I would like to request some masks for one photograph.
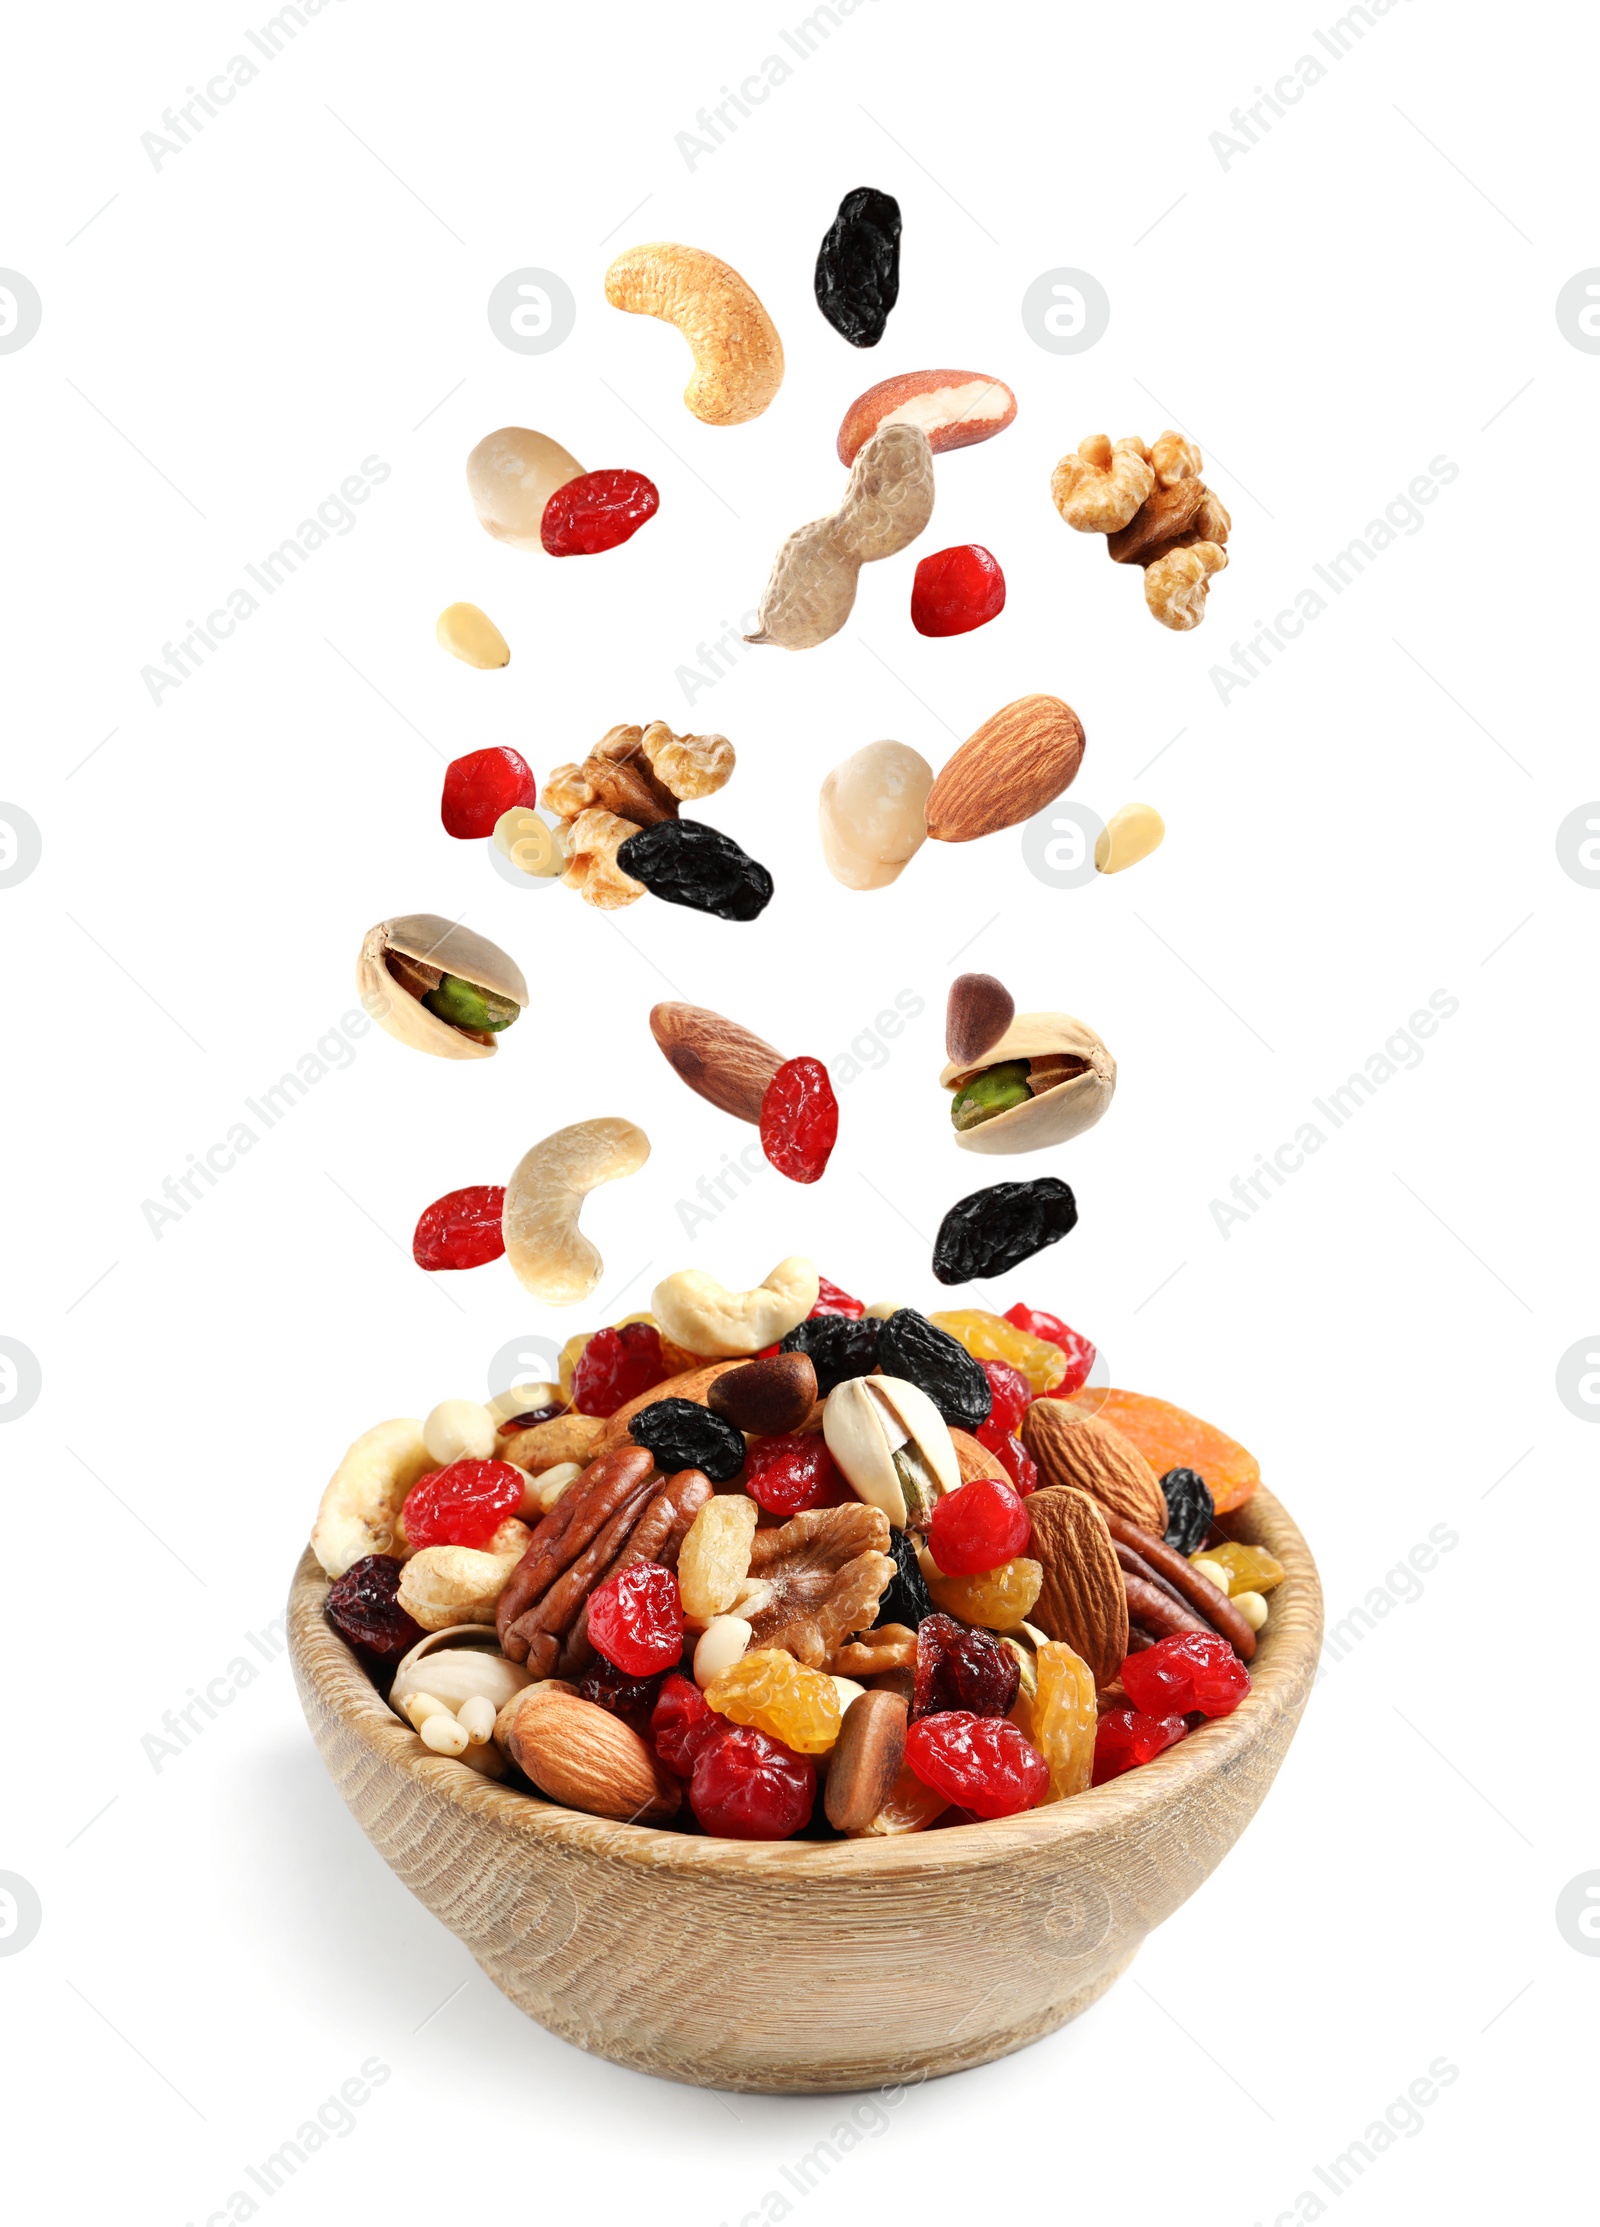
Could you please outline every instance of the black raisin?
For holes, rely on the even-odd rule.
[[[683,1398],[667,1398],[651,1404],[633,1417],[627,1428],[633,1442],[649,1450],[664,1473],[670,1475],[685,1469],[697,1469],[713,1483],[726,1483],[738,1474],[745,1460],[745,1440],[734,1426],[705,1406]]]
[[[929,1397],[948,1425],[972,1432],[990,1417],[993,1393],[982,1367],[956,1339],[911,1308],[900,1308],[883,1323],[878,1343],[879,1363],[885,1374],[910,1381]]]
[[[878,1365],[881,1322],[873,1317],[813,1316],[800,1323],[781,1340],[780,1351],[805,1353],[812,1361],[816,1374],[819,1397],[826,1397],[838,1384],[850,1378],[866,1376]]]
[[[819,308],[831,326],[856,347],[873,347],[880,341],[898,296],[901,211],[894,197],[871,188],[859,188],[846,195],[820,246],[815,273],[815,292]]]
[[[1077,1223],[1077,1208],[1072,1189],[1057,1177],[1043,1177],[1029,1181],[1003,1182],[972,1193],[957,1201],[943,1217],[933,1251],[933,1275],[946,1285],[1003,1274],[1067,1235]]]
[[[1161,1477],[1160,1486],[1166,1501],[1168,1514],[1165,1543],[1186,1557],[1192,1555],[1206,1540],[1214,1519],[1213,1499],[1202,1477],[1192,1469],[1179,1467],[1171,1470]]]
[[[381,1663],[393,1667],[424,1635],[422,1629],[399,1604],[398,1595],[403,1563],[395,1556],[375,1554],[360,1559],[332,1584],[324,1604],[327,1619],[346,1642],[364,1649]]]
[[[875,1620],[878,1625],[897,1624],[914,1629],[935,1612],[920,1566],[913,1541],[904,1530],[893,1529],[888,1550],[896,1565],[896,1577],[881,1597]]]
[[[599,1655],[577,1681],[580,1697],[597,1704],[630,1725],[632,1729],[648,1742],[650,1738],[650,1719],[665,1673],[659,1673],[643,1678],[634,1678],[603,1657]]]
[[[616,854],[619,867],[661,900],[731,920],[748,921],[757,917],[773,897],[774,883],[768,870],[749,857],[733,839],[710,825],[679,818],[642,829],[622,842]]]

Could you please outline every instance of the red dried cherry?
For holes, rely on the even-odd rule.
[[[505,1251],[502,1224],[505,1186],[476,1184],[448,1193],[429,1206],[418,1220],[413,1239],[413,1257],[418,1266],[431,1272],[469,1269],[499,1259]]]
[[[786,1839],[809,1822],[815,1795],[814,1763],[754,1727],[733,1726],[699,1750],[689,1784],[689,1804],[699,1824],[708,1833],[744,1839]]]
[[[1184,1715],[1157,1717],[1126,1708],[1102,1716],[1097,1727],[1091,1784],[1097,1786],[1147,1762],[1185,1736],[1188,1728]]]
[[[837,1315],[859,1320],[865,1315],[865,1304],[849,1295],[823,1276],[819,1280],[819,1293],[817,1301],[812,1310],[810,1319],[827,1315]]]
[[[386,1664],[396,1664],[424,1635],[420,1626],[398,1605],[398,1591],[403,1565],[398,1557],[376,1554],[359,1559],[329,1588],[324,1611],[336,1631],[351,1645],[360,1646]]]
[[[590,1593],[587,1609],[588,1637],[596,1649],[618,1668],[634,1678],[644,1678],[677,1664],[683,1649],[684,1615],[676,1574],[654,1563],[638,1562],[623,1568]]]
[[[917,1627],[917,1659],[915,1668],[912,1718],[956,1710],[980,1716],[1004,1717],[1014,1704],[1021,1679],[1017,1657],[986,1631],[970,1628],[941,1611],[923,1617]]]
[[[985,1819],[999,1818],[1033,1807],[1041,1798],[1049,1785],[1049,1766],[1041,1753],[1009,1718],[981,1717],[960,1709],[923,1717],[908,1727],[904,1760],[921,1781]]]
[[[972,1435],[1001,1462],[1019,1496],[1025,1497],[1038,1488],[1039,1474],[1036,1462],[1017,1436],[995,1431],[992,1422],[986,1422]]]
[[[672,1372],[663,1360],[659,1328],[647,1323],[631,1323],[602,1330],[591,1336],[575,1364],[572,1382],[572,1406],[581,1414],[608,1419],[620,1406],[662,1381]]]
[[[1128,1656],[1122,1667],[1122,1685],[1137,1709],[1155,1716],[1199,1711],[1209,1718],[1229,1715],[1251,1690],[1249,1672],[1226,1640],[1217,1634],[1187,1631],[1158,1640],[1153,1646]]]
[[[698,1686],[689,1678],[673,1671],[664,1676],[650,1719],[650,1732],[657,1756],[671,1770],[685,1779],[691,1774],[700,1749],[725,1730],[728,1721],[710,1708]]]
[[[983,1427],[993,1428],[1002,1437],[1015,1433],[1024,1413],[1034,1396],[1029,1380],[1018,1370],[1004,1361],[988,1360],[980,1364],[991,1388],[992,1401],[990,1414]]]
[[[610,469],[584,474],[565,483],[550,496],[541,517],[540,536],[543,549],[553,556],[602,553],[626,542],[658,511],[659,491],[645,475],[630,470]]]
[[[1087,1380],[1097,1357],[1094,1343],[1069,1327],[1064,1321],[1047,1312],[1030,1308],[1019,1302],[1005,1312],[1004,1319],[1016,1327],[1044,1341],[1058,1346],[1066,1354],[1067,1368],[1064,1378],[1044,1396],[1065,1399],[1078,1391]]]
[[[660,1674],[635,1678],[601,1656],[583,1673],[578,1682],[578,1694],[620,1718],[644,1739],[649,1737],[652,1716],[662,1681]]]
[[[526,1480],[519,1469],[504,1461],[463,1458],[425,1476],[409,1492],[402,1507],[405,1536],[415,1550],[442,1544],[480,1549],[506,1519],[517,1515],[522,1507]]]
[[[760,1107],[759,1132],[763,1151],[771,1164],[792,1181],[809,1184],[818,1180],[824,1172],[837,1139],[839,1114],[837,1102],[824,1063],[803,1055],[781,1065],[764,1092]]]
[[[944,638],[972,631],[998,616],[1006,601],[1005,577],[995,557],[980,544],[954,546],[921,559],[915,570],[911,601],[911,621],[920,635]]]
[[[764,1511],[786,1517],[805,1510],[846,1504],[853,1498],[819,1432],[759,1436],[748,1444],[743,1479],[746,1492]]]
[[[991,1477],[978,1477],[942,1496],[935,1504],[928,1532],[928,1546],[939,1569],[949,1576],[973,1575],[992,1570],[1026,1552],[1031,1535],[1030,1519],[1021,1498],[1010,1484]]]
[[[491,837],[496,823],[503,813],[517,806],[531,807],[536,801],[536,783],[531,769],[518,752],[504,745],[479,750],[451,762],[445,770],[440,816],[446,832],[455,839],[472,840]]]

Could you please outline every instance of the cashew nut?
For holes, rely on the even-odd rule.
[[[401,1607],[427,1632],[463,1624],[493,1625],[498,1596],[521,1559],[523,1547],[502,1555],[459,1546],[437,1546],[420,1549],[404,1564],[397,1598]]]
[[[523,1287],[551,1307],[577,1304],[593,1290],[603,1274],[602,1256],[577,1225],[584,1198],[599,1185],[638,1172],[650,1155],[649,1139],[635,1124],[617,1117],[601,1117],[558,1130],[528,1150],[507,1184],[502,1221],[508,1261]]]
[[[610,265],[604,282],[607,301],[618,309],[659,318],[677,327],[690,345],[696,370],[684,392],[685,406],[704,423],[721,426],[741,424],[760,415],[775,398],[784,375],[781,338],[756,294],[736,271],[707,252],[675,243],[654,241],[623,252]]]
[[[740,1293],[731,1292],[705,1270],[681,1270],[655,1286],[650,1308],[665,1338],[693,1353],[719,1358],[753,1354],[776,1342],[809,1316],[820,1290],[819,1273],[812,1261],[794,1255],[780,1262],[759,1287]]]
[[[408,1418],[385,1421],[364,1432],[349,1448],[324,1491],[311,1538],[312,1549],[329,1578],[341,1577],[355,1562],[369,1555],[394,1552],[401,1507],[408,1492],[420,1477],[437,1466],[425,1445],[421,1420]]]
[[[796,530],[780,548],[758,611],[759,630],[744,639],[797,651],[822,643],[840,630],[854,605],[860,565],[898,554],[923,531],[932,514],[935,495],[932,452],[925,432],[904,422],[883,426],[860,448],[842,503],[834,513]]]

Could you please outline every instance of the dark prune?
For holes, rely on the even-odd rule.
[[[623,841],[616,854],[619,868],[664,901],[731,920],[748,921],[757,917],[769,902],[775,889],[770,873],[721,830],[681,817],[645,828]]]
[[[324,1607],[328,1619],[340,1636],[352,1645],[361,1647],[386,1665],[394,1665],[425,1636],[421,1628],[397,1603],[402,1564],[396,1556],[376,1554],[359,1559],[331,1586]]]
[[[1069,1233],[1077,1222],[1077,1208],[1072,1189],[1057,1177],[1043,1177],[1029,1181],[1004,1182],[971,1193],[956,1202],[943,1217],[935,1243],[932,1262],[935,1278],[947,1285],[1003,1274]]]
[[[1201,1476],[1194,1469],[1179,1467],[1168,1471],[1159,1480],[1169,1513],[1164,1542],[1182,1555],[1191,1556],[1206,1540],[1214,1519],[1213,1498]]]
[[[894,1529],[891,1533],[888,1551],[896,1565],[896,1577],[880,1598],[875,1622],[880,1625],[898,1624],[914,1629],[935,1613],[912,1539],[904,1530]]]
[[[779,1351],[805,1353],[812,1361],[816,1373],[819,1397],[826,1398],[838,1384],[850,1378],[869,1375],[878,1364],[881,1323],[876,1317],[812,1316],[801,1322],[782,1339]]]
[[[1020,1681],[1020,1666],[1015,1655],[987,1632],[967,1627],[938,1611],[924,1619],[917,1628],[918,1648],[912,1714],[913,1719],[952,1710],[967,1711],[981,1717],[1004,1717],[1014,1704]]]
[[[624,1721],[644,1739],[649,1740],[652,1714],[666,1673],[633,1678],[602,1656],[598,1656],[577,1682],[579,1694]]]
[[[822,241],[817,260],[814,284],[819,309],[833,328],[856,347],[873,347],[880,341],[898,296],[901,211],[894,197],[869,187],[848,192]]]
[[[901,1307],[883,1323],[878,1343],[879,1364],[885,1374],[909,1380],[930,1398],[946,1424],[972,1432],[991,1415],[993,1393],[983,1367],[958,1341],[915,1310]]]
[[[647,1407],[633,1417],[627,1428],[634,1443],[649,1450],[664,1474],[671,1475],[686,1469],[697,1469],[714,1484],[728,1482],[738,1474],[745,1460],[745,1440],[736,1428],[707,1407],[685,1398],[666,1398]]]

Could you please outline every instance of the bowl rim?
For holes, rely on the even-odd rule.
[[[746,1841],[610,1821],[495,1782],[423,1747],[378,1692],[352,1649],[333,1631],[322,1612],[330,1581],[307,1547],[294,1573],[286,1618],[290,1653],[309,1719],[312,1697],[375,1766],[416,1781],[430,1799],[517,1844],[700,1876],[769,1875],[779,1883],[800,1875],[835,1883],[859,1882],[886,1873],[907,1877],[981,1870],[1048,1847],[1069,1855],[1075,1842],[1148,1830],[1164,1809],[1200,1800],[1288,1717],[1291,1732],[1314,1680],[1322,1641],[1322,1594],[1316,1565],[1305,1539],[1275,1496],[1260,1487],[1250,1501],[1226,1517],[1230,1535],[1265,1548],[1285,1567],[1251,1672],[1252,1689],[1236,1712],[1198,1727],[1152,1762],[1066,1801],[948,1831],[843,1841]]]

